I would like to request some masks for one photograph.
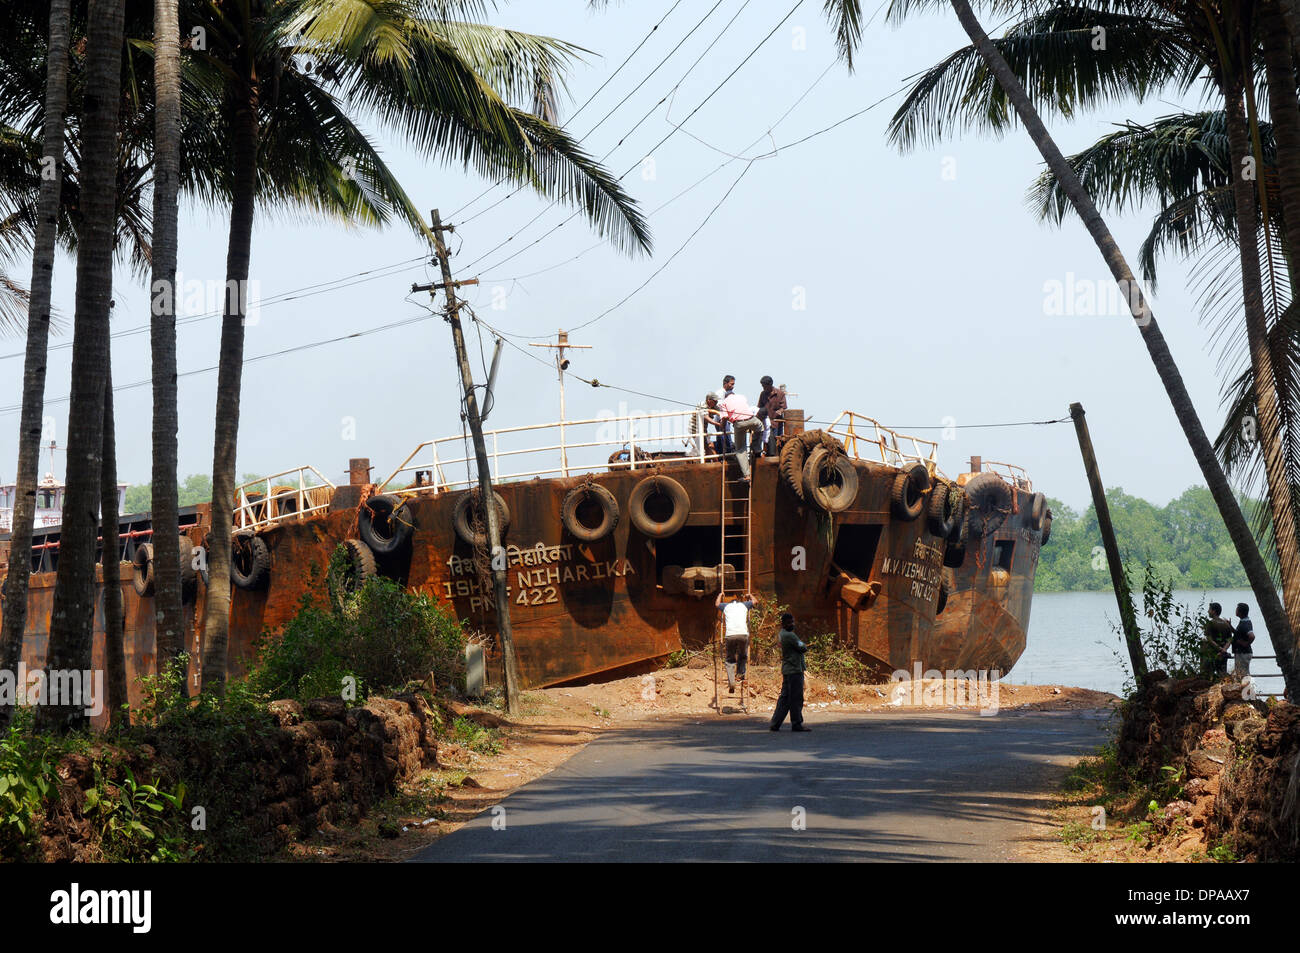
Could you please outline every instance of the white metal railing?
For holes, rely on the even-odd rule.
[[[874,419],[851,411],[843,411],[826,431],[841,439],[850,455],[860,459],[869,459],[894,467],[917,462],[924,464],[932,478],[938,470],[937,459],[938,442],[899,433],[882,425]]]
[[[1025,469],[1017,465],[995,461],[982,461],[981,469],[993,472],[1018,489],[1028,492],[1032,492],[1033,486]]]
[[[484,437],[494,483],[533,478],[561,477],[606,470],[613,466],[641,469],[666,458],[703,463],[723,458],[711,448],[720,435],[715,432],[706,433],[696,410],[664,413],[633,414],[523,426],[484,431]],[[477,484],[469,441],[462,435],[421,442],[377,488],[380,493],[404,476],[415,479],[405,490],[439,492]],[[547,431],[556,432],[551,440],[530,441],[529,436],[540,436]],[[625,459],[611,461],[611,455],[625,453]],[[696,421],[695,433],[690,432],[692,417]],[[667,455],[650,458],[644,454]]]
[[[719,436],[716,431],[705,434],[702,411],[637,414],[548,423],[484,431],[493,482],[575,475],[606,470],[615,465],[637,470],[662,461],[664,457],[645,457],[641,454],[667,453],[668,458],[701,463],[723,459],[711,446]],[[469,487],[477,483],[472,452],[464,434],[420,443],[376,489],[404,489],[409,492],[439,491]],[[900,466],[910,461],[923,462],[932,475],[937,472],[937,443],[897,433],[862,415],[844,412],[828,431],[841,438],[850,456]],[[622,454],[620,459],[611,461],[611,451]],[[871,425],[870,437],[863,430],[864,422]],[[547,431],[554,432],[549,441],[542,436]],[[393,483],[410,483],[399,488]]]
[[[234,525],[235,529],[260,529],[291,518],[325,510],[330,504],[336,486],[314,467],[305,465],[242,484],[236,490]]]

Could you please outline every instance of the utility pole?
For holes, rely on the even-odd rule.
[[[464,391],[465,413],[472,435],[477,465],[480,492],[485,515],[499,637],[502,650],[507,711],[513,715],[519,711],[519,676],[512,636],[504,551],[501,547],[499,515],[496,507],[482,426],[461,324],[458,313],[459,307],[455,290],[458,286],[477,284],[477,278],[458,282],[453,280],[446,246],[443,240],[443,231],[454,231],[453,225],[442,225],[438,209],[433,209],[431,217],[436,256],[439,260],[443,282],[424,285],[412,285],[412,291],[428,290],[432,296],[441,288],[446,296],[446,321],[451,325],[455,352]]]
[[[565,357],[565,349],[592,349],[592,346],[574,345],[569,344],[567,332],[562,329],[557,332],[557,344],[551,344],[532,343],[530,346],[556,349],[555,362],[558,374],[560,389],[560,428],[561,450],[561,469],[563,478],[568,476],[567,449],[565,437],[565,382],[564,373],[570,363]]]
[[[1147,673],[1146,657],[1141,643],[1130,591],[1124,572],[1104,490],[1082,404],[1075,402],[1070,405],[1070,414],[1074,422],[1112,581],[1120,612],[1121,619],[1136,685],[1141,688],[1141,680]]]

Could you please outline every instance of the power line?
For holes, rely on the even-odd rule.
[[[561,129],[572,123],[609,84],[622,70],[680,4],[683,0],[676,0],[668,10],[620,64],[564,124]],[[449,221],[505,182],[504,178],[492,184],[468,202],[450,214]],[[495,203],[483,212],[488,211],[499,203]],[[473,217],[478,217],[481,212]]]
[[[691,112],[683,121],[682,126],[711,100],[759,50],[806,0],[797,0],[787,13],[772,29],[745,57]],[[492,247],[462,269],[467,272],[480,262],[512,241],[561,200],[555,200],[550,203],[540,212],[503,241]],[[529,248],[533,247],[581,213],[581,208],[571,214],[536,240],[525,246],[517,252],[497,263],[494,267],[498,267]],[[679,130],[675,127],[649,150],[643,154],[648,155],[668,141]],[[637,168],[636,162],[617,178],[619,182]],[[734,17],[724,28],[723,34],[734,21]],[[699,63],[692,64],[691,70]],[[721,33],[714,43],[721,38]],[[745,0],[747,5],[750,0]]]
[[[339,342],[367,336],[425,321],[431,320],[435,316],[431,313],[327,339],[305,343],[273,352],[244,359],[242,364],[247,365]],[[113,387],[114,394],[150,385],[153,380],[149,378]],[[219,364],[177,373],[178,378],[189,377],[218,370]],[[21,404],[0,407],[0,416],[16,413],[21,410]],[[70,397],[46,398],[45,405],[69,403]]]

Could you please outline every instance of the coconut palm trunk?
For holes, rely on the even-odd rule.
[[[203,627],[202,691],[224,694],[227,666],[231,589],[230,565],[244,339],[244,326],[255,202],[257,167],[258,115],[255,85],[250,83],[242,107],[235,113],[233,152],[235,174],[227,260],[225,307],[220,347],[216,408],[210,543],[208,556],[209,582],[206,594]]]
[[[122,596],[115,437],[110,345],[109,366],[105,375],[103,438],[103,452],[100,487],[100,523],[104,632],[104,654],[107,689],[107,709],[112,727],[121,724],[126,714],[124,707],[127,702],[127,679],[125,657],[125,628]]]
[[[178,422],[175,314],[179,290],[175,288],[178,248],[178,203],[181,107],[180,76],[180,45],[177,0],[154,0],[155,98],[151,336],[153,403],[152,456],[152,524],[157,531],[154,536],[156,662],[159,674],[184,653],[184,621],[182,613],[182,587],[179,563],[177,449]]]
[[[1253,375],[1259,449],[1263,459],[1284,601],[1293,629],[1300,629],[1300,555],[1297,551],[1295,517],[1287,472],[1272,353],[1269,343],[1262,281],[1257,219],[1259,207],[1255,190],[1256,176],[1247,174],[1246,159],[1253,160],[1242,88],[1226,89],[1225,114],[1234,183],[1234,197],[1247,336]]]
[[[1275,162],[1278,173],[1283,218],[1286,228],[1285,236],[1291,267],[1296,267],[1294,236],[1300,236],[1300,102],[1297,98],[1297,80],[1292,48],[1279,4],[1273,0],[1266,0],[1260,6],[1260,32],[1275,146]]]
[[[1141,289],[1090,195],[1047,131],[1024,88],[985,33],[966,0],[950,0],[960,22],[1017,113],[1030,136],[1088,230],[1112,274],[1128,300],[1143,339],[1193,453],[1227,527],[1277,651],[1279,663],[1290,692],[1300,686],[1293,631],[1263,559],[1201,423],[1179,371]]]
[[[123,43],[124,0],[90,0],[88,20],[84,127],[82,131],[82,225],[78,239],[76,298],[69,417],[66,485],[46,668],[65,673],[91,671],[95,598],[95,564],[103,441],[105,381],[107,368],[117,191],[118,124]],[[58,702],[37,707],[37,729],[62,732],[86,726],[86,698],[67,691]],[[55,684],[46,680],[52,696]]]
[[[14,673],[21,658],[26,617],[42,426],[53,268],[56,252],[56,232],[63,172],[70,24],[70,0],[53,0],[50,11],[44,106],[43,149],[44,168],[38,200],[28,316],[16,483],[16,498],[11,533],[8,571],[4,584],[4,612],[0,635],[0,668]],[[0,730],[8,725],[13,710],[10,706],[0,705]]]

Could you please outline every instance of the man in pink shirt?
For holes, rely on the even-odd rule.
[[[734,455],[746,482],[750,481],[751,473],[750,463],[752,451],[757,449],[757,442],[762,432],[763,426],[761,421],[757,419],[757,410],[749,405],[745,397],[733,390],[719,403],[724,419],[731,423],[735,441]]]

